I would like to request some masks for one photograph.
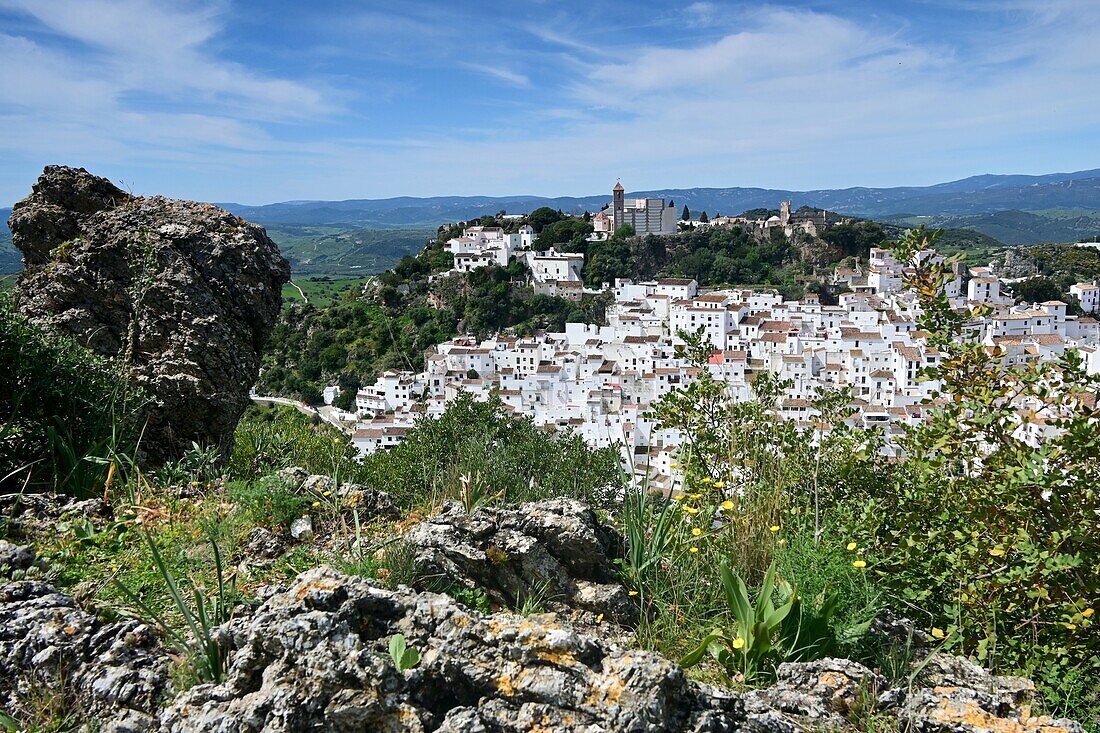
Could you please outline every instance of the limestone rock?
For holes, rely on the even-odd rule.
[[[249,531],[246,547],[248,558],[253,562],[258,560],[269,562],[276,559],[284,553],[284,544],[281,538],[273,532],[265,528],[256,526]]]
[[[921,688],[907,697],[898,714],[899,720],[911,730],[921,733],[1025,733],[1030,730],[1039,733],[1084,733],[1084,729],[1076,722],[1032,715],[1030,704],[1034,695],[1034,683],[1022,677],[994,675],[963,657],[935,654],[926,661],[921,676]]]
[[[228,677],[223,685],[198,685],[179,696],[161,716],[163,729],[175,731],[316,730],[341,731],[561,731],[733,731],[742,717],[738,697],[689,682],[681,668],[653,653],[606,646],[557,623],[552,617],[485,616],[469,611],[442,595],[385,590],[365,579],[343,576],[326,567],[304,572],[290,588],[274,592],[250,617],[229,623],[232,646]],[[386,651],[389,639],[398,632],[423,656],[418,666],[403,673],[397,670]]]
[[[313,539],[314,533],[313,524],[311,519],[308,515],[304,515],[294,520],[291,524],[290,533],[292,538],[298,541],[307,542]]]
[[[37,557],[30,547],[17,545],[0,538],[0,578],[7,579],[20,578],[25,575],[27,571],[33,568],[42,568],[44,564]]]
[[[624,587],[615,581],[610,570],[613,560],[622,556],[622,539],[615,530],[599,523],[591,509],[579,501],[561,498],[528,503],[512,508],[479,508],[468,515],[457,502],[447,502],[437,515],[411,528],[403,539],[414,549],[419,574],[428,577],[443,577],[463,585],[484,590],[495,602],[510,608],[520,608],[527,599],[535,598],[548,610],[577,608],[604,615],[606,619],[626,626],[636,622],[639,609]]]
[[[338,485],[332,478],[320,475],[312,475],[300,467],[287,467],[276,474],[297,492],[318,496],[337,495],[342,501],[342,506],[345,510],[356,509],[362,519],[378,517],[392,519],[401,516],[400,509],[390,495],[383,491],[352,483]]]
[[[12,494],[0,494],[0,513],[6,520],[9,534],[24,536],[34,536],[47,531],[59,522],[80,519],[86,519],[94,524],[106,521],[112,516],[109,507],[100,499],[79,500],[71,496],[52,493],[40,493],[26,494],[14,493]]]
[[[29,690],[62,691],[95,730],[242,733],[249,731],[424,731],[508,733],[533,730],[597,733],[667,731],[773,733],[861,730],[872,713],[888,727],[925,733],[1084,733],[1076,722],[1031,716],[1032,683],[1023,679],[992,675],[962,658],[935,655],[922,663],[924,671],[914,685],[884,690],[885,679],[853,661],[838,659],[782,664],[772,687],[739,693],[689,681],[681,667],[654,653],[632,649],[580,633],[554,615],[479,614],[445,596],[403,588],[390,592],[372,581],[321,567],[302,573],[290,587],[270,586],[257,591],[258,608],[244,611],[215,632],[227,647],[228,669],[224,683],[197,685],[169,701],[168,654],[140,622],[104,623],[79,610],[71,599],[43,583],[28,581],[0,585],[0,709],[15,710]],[[415,667],[400,672],[388,654],[388,643],[398,633],[422,656]]]
[[[168,658],[151,629],[138,621],[104,623],[78,608],[71,598],[58,592],[48,584],[34,581],[21,581],[0,586],[0,709],[18,714],[25,699],[41,693],[43,687],[62,692],[83,714],[87,720],[100,722],[100,731],[113,732],[156,730],[155,715],[169,689]]]
[[[14,292],[18,310],[39,324],[67,334],[97,353],[123,358],[132,380],[155,400],[143,416],[147,419],[142,446],[147,458],[156,462],[178,458],[193,442],[228,449],[238,419],[249,402],[248,391],[257,376],[262,348],[280,311],[281,285],[289,280],[289,266],[264,230],[210,204],[133,196],[82,169],[48,165],[27,198],[15,204],[9,222],[15,246],[22,251],[26,268]]]

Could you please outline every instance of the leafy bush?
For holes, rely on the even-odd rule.
[[[438,418],[422,417],[400,445],[367,456],[353,475],[356,481],[384,490],[407,507],[461,494],[463,483],[476,482],[476,492],[484,501],[494,497],[511,504],[559,495],[582,498],[596,505],[606,503],[621,480],[618,451],[613,449],[590,450],[579,436],[538,429],[529,418],[512,415],[496,397],[481,403],[464,394]]]
[[[313,474],[326,475],[342,481],[353,468],[356,452],[346,435],[317,419],[306,416],[291,408],[252,406],[246,411],[237,427],[234,446],[229,461],[229,476],[234,479],[249,480],[269,474],[278,469],[290,466],[299,466]]]
[[[15,312],[8,297],[0,297],[0,386],[0,492],[22,490],[54,490],[83,497],[102,492],[110,474],[118,469],[117,454],[133,455],[138,435],[137,418],[146,401],[128,387],[125,373],[117,363],[94,354],[72,340],[44,332]]]
[[[1007,364],[1003,352],[964,337],[964,316],[951,311],[941,287],[949,266],[927,262],[916,268],[909,279],[923,306],[920,323],[943,354],[941,364],[927,375],[941,381],[941,400],[927,420],[908,432],[901,444],[909,458],[894,480],[869,493],[852,531],[860,533],[874,550],[873,572],[906,609],[920,609],[925,624],[946,638],[947,647],[1003,671],[1021,671],[1036,677],[1055,712],[1081,715],[1082,695],[1070,688],[1077,680],[1100,677],[1100,637],[1095,628],[1095,610],[1100,603],[1100,536],[1100,416],[1095,403],[1100,377],[1086,374],[1076,356],[1020,366]],[[936,236],[917,230],[905,235],[896,254],[902,260],[934,244]]]
[[[291,483],[276,475],[272,475],[254,482],[235,482],[229,486],[229,497],[237,502],[251,523],[276,529],[288,529],[293,521],[309,511],[311,499],[297,493],[296,488]]]

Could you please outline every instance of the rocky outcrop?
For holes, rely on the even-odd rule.
[[[452,583],[486,592],[495,603],[513,610],[532,603],[546,610],[564,611],[582,609],[624,626],[637,622],[638,607],[625,588],[613,579],[611,568],[614,560],[622,557],[624,540],[616,530],[599,522],[591,509],[582,502],[564,498],[527,503],[511,508],[481,507],[467,514],[457,502],[447,502],[436,515],[408,530],[403,540],[414,549],[418,574],[427,578],[444,578]]]
[[[1084,733],[1078,724],[1030,715],[1031,683],[1019,678],[994,676],[962,658],[936,654],[924,662],[914,684],[891,688],[881,676],[850,660],[832,659],[781,665],[774,686],[738,693],[690,681],[682,668],[656,654],[609,643],[578,632],[555,616],[482,615],[442,595],[408,589],[387,590],[372,581],[321,567],[302,573],[291,586],[261,589],[260,606],[217,630],[228,647],[228,671],[222,684],[199,684],[168,701],[167,653],[139,622],[105,623],[87,614],[43,582],[23,581],[0,585],[0,709],[18,711],[22,693],[43,687],[63,692],[96,730],[243,733],[247,731],[419,731],[517,733],[521,731],[603,732],[712,731],[787,733],[824,730],[866,730],[871,715],[885,728],[931,733]],[[387,650],[396,633],[421,655],[418,665],[400,670]],[[0,548],[32,563],[26,548]]]
[[[401,515],[400,509],[390,495],[383,491],[354,483],[338,483],[328,476],[312,474],[299,467],[290,467],[279,470],[276,475],[291,489],[299,494],[326,497],[333,495],[339,497],[342,507],[349,510],[355,508],[363,520],[378,518],[395,519]]]
[[[121,357],[128,366],[133,383],[155,400],[146,410],[143,450],[152,461],[175,459],[194,442],[227,448],[238,419],[248,403],[248,391],[257,376],[262,348],[277,318],[281,300],[281,285],[289,280],[289,266],[264,230],[210,204],[133,196],[82,169],[48,165],[28,197],[14,205],[9,222],[15,246],[22,252],[26,268],[16,288],[16,307],[35,322],[67,334],[99,354]]]
[[[608,647],[546,617],[482,616],[439,594],[385,590],[368,580],[343,576],[321,567],[301,575],[293,586],[273,592],[251,616],[229,623],[233,647],[228,677],[223,685],[200,685],[182,694],[161,716],[165,729],[176,731],[363,731],[565,731],[728,731],[742,718],[737,697],[690,682],[680,667],[652,653]],[[386,651],[390,638],[399,632],[423,657],[412,670],[399,671]]]
[[[0,709],[19,715],[28,700],[42,699],[46,689],[65,698],[61,706],[75,709],[86,721],[95,721],[104,733],[126,733],[157,729],[156,715],[169,692],[169,658],[149,627],[135,620],[107,624],[80,609],[70,597],[41,582],[26,580],[0,586]]]
[[[807,663],[788,663],[778,666],[776,683],[770,687],[747,692],[743,697],[746,713],[756,730],[787,731],[845,730],[872,717],[888,722],[888,728],[923,733],[1085,733],[1076,722],[1032,715],[1030,705],[1035,692],[1033,683],[1023,678],[993,675],[964,658],[941,654],[933,654],[921,663],[923,670],[912,687],[890,687],[882,676],[855,662],[843,659],[825,659]]]

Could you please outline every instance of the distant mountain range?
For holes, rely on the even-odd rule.
[[[628,197],[650,196],[673,200],[678,209],[686,204],[693,213],[735,215],[752,208],[777,208],[779,201],[790,199],[796,206],[809,205],[850,215],[907,225],[926,223],[932,226],[976,230],[1009,245],[1072,241],[1100,235],[1100,168],[1083,171],[1042,175],[980,175],[933,186],[877,188],[861,187],[804,191],[755,188],[696,188],[628,192]],[[224,202],[221,206],[247,219],[265,225],[293,262],[317,265],[373,269],[418,246],[424,232],[413,235],[365,231],[405,229],[431,230],[443,223],[504,211],[518,215],[546,205],[569,213],[594,212],[610,201],[610,190],[605,194],[581,197],[475,196],[406,197],[336,201],[295,201],[256,206]],[[0,209],[0,273],[18,270],[21,264],[5,224],[11,209]],[[355,232],[351,238],[340,235],[345,232]]]
[[[776,208],[780,200],[791,199],[796,206],[809,205],[866,218],[897,217],[901,215],[962,216],[1009,210],[1035,211],[1039,210],[1074,209],[1100,211],[1100,168],[1086,171],[1035,176],[1013,175],[983,175],[926,187],[856,188],[803,191],[754,188],[709,188],[667,189],[630,192],[627,197],[653,196],[673,200],[678,208],[686,204],[693,211],[734,215],[751,208]],[[371,199],[336,201],[301,201],[255,206],[220,204],[235,213],[263,224],[323,225],[368,228],[431,226],[504,210],[510,213],[525,213],[544,205],[571,213],[598,210],[611,199],[609,193],[584,197],[486,196]]]

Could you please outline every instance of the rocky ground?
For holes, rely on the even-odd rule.
[[[379,582],[322,566],[305,570],[288,582],[265,585],[213,634],[227,654],[227,671],[221,683],[193,684],[173,673],[180,661],[174,648],[147,624],[83,604],[50,584],[51,566],[31,548],[0,540],[0,711],[20,712],[35,701],[60,697],[90,731],[585,731],[732,731],[903,730],[933,733],[1082,731],[1078,724],[1031,715],[1032,683],[1020,678],[995,676],[960,657],[923,653],[903,685],[848,659],[783,664],[772,687],[752,690],[720,688],[695,681],[677,663],[630,646],[638,608],[610,570],[622,550],[622,538],[580,502],[557,499],[508,508],[480,508],[467,515],[457,503],[446,504],[433,516],[391,525],[411,551],[418,587],[384,588]],[[111,512],[97,500],[79,503],[39,494],[3,503],[10,534],[31,538],[73,513],[104,518]],[[349,549],[350,537],[334,537],[327,525],[317,525],[295,539],[288,529],[253,532],[240,565],[258,564],[304,543]],[[515,607],[518,594],[538,583],[543,613],[486,613],[424,588],[442,575],[451,587],[477,589],[493,607]],[[329,487],[325,478],[290,469],[283,476],[315,492],[342,491],[369,517],[396,515],[388,496],[359,486]],[[387,649],[397,634],[421,657],[412,668],[400,668]],[[904,633],[903,622],[880,623],[879,634]]]

